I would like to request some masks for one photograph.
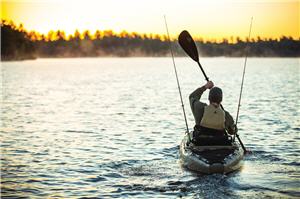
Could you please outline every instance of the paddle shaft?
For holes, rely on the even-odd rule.
[[[244,151],[245,154],[247,151],[243,143],[239,137],[239,135],[237,133],[236,136],[238,139]]]
[[[189,133],[188,123],[187,122],[185,110],[183,101],[181,91],[180,85],[179,83],[177,71],[174,59],[173,51],[172,46],[170,39],[167,23],[166,16],[164,16],[166,29],[167,32],[169,45],[172,58],[174,69],[175,74],[177,83],[177,85],[180,97],[183,113],[186,127],[186,133]]]
[[[238,139],[244,151],[245,154],[246,150],[246,149],[243,143],[239,137],[239,136],[237,133],[236,136]],[[223,111],[225,111],[221,103],[220,106],[221,107]],[[235,137],[235,134],[234,135]]]
[[[199,61],[198,62],[197,61],[198,65],[200,68],[207,82],[208,80],[209,82],[209,79],[205,73]]]

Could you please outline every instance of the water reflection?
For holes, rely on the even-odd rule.
[[[157,198],[184,197],[217,198],[295,197],[299,196],[299,164],[298,158],[300,142],[298,134],[300,128],[299,115],[299,90],[296,86],[299,82],[299,59],[249,59],[244,88],[240,119],[240,134],[244,144],[254,153],[246,158],[242,170],[228,175],[219,175],[204,176],[182,169],[179,164],[178,147],[185,128],[171,60],[164,58],[96,58],[94,59],[45,59],[21,62],[6,62],[2,64],[3,84],[1,143],[1,192],[3,197],[14,196],[64,198],[71,197],[153,197]],[[238,98],[240,77],[242,70],[243,59],[207,58],[201,61],[207,73],[216,84],[224,89],[224,106],[230,112],[236,112]],[[205,82],[194,63],[186,59],[178,58],[176,61],[185,104],[188,108],[187,97],[191,91]],[[187,107],[189,126],[193,126],[193,116]]]

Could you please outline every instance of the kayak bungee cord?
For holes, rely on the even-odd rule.
[[[176,66],[175,64],[174,57],[173,53],[172,46],[170,39],[167,23],[166,17],[164,14],[164,17],[166,28],[168,39],[170,50],[172,58],[175,74],[177,82],[177,84],[179,92],[182,108],[185,122],[186,128],[186,132],[188,135],[189,131],[188,125],[186,117],[185,110],[182,97],[180,86],[178,78]]]
[[[239,99],[237,112],[236,119],[236,125],[237,127],[239,112],[241,101],[243,86],[245,73],[247,60],[248,56],[248,50],[249,52],[248,46],[248,42],[246,43],[245,52],[245,58],[243,72],[241,85]],[[249,28],[248,40],[249,42],[251,34],[252,26],[253,17],[251,17],[250,30]],[[236,133],[235,132],[233,139],[234,141],[235,139],[235,135],[240,141],[239,135]]]

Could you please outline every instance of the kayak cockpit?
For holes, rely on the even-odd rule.
[[[209,142],[209,145],[198,145],[190,141],[189,134],[187,134],[182,141],[180,148],[180,152],[181,160],[184,166],[192,170],[208,174],[213,173],[227,173],[238,169],[241,165],[240,163],[244,155],[243,151],[239,145],[235,142],[231,140],[230,145],[228,141],[225,145],[213,145],[212,142]]]

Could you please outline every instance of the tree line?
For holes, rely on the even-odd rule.
[[[33,31],[26,31],[21,23],[18,27],[12,22],[1,20],[1,60],[13,60],[32,59],[40,57],[90,57],[113,56],[123,57],[138,56],[150,56],[154,57],[163,56],[170,56],[169,44],[165,35],[142,34],[134,33],[128,33],[124,31],[120,33],[115,33],[111,30],[102,31],[98,30],[93,34],[87,31],[80,33],[77,29],[74,34],[68,36],[62,31],[51,31],[46,35]],[[202,39],[196,40],[197,45],[201,56],[214,56],[243,57],[245,54],[245,48],[248,47],[248,56],[259,57],[300,57],[300,39],[294,39],[290,37],[283,36],[278,39],[263,39],[259,37],[255,39],[243,41],[239,37],[235,38],[235,42],[229,41],[226,38],[221,41],[205,41]],[[173,50],[176,56],[186,56],[176,40],[172,41]]]

